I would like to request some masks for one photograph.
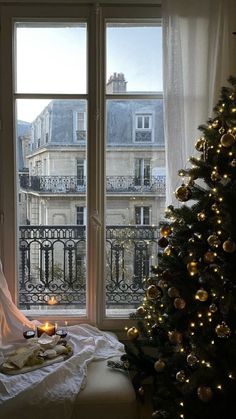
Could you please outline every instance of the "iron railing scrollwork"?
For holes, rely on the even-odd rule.
[[[28,225],[19,227],[20,236],[19,241],[19,293],[20,307],[25,309],[49,305],[53,296],[53,301],[63,307],[68,305],[72,308],[84,308],[86,301],[86,226],[36,226]],[[121,307],[130,308],[134,307],[142,301],[144,289],[144,279],[150,275],[150,269],[157,255],[158,230],[156,226],[106,226],[106,299],[107,307]]]

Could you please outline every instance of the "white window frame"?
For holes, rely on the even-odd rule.
[[[147,6],[146,1],[142,0],[133,5],[121,0],[113,5],[107,0],[98,4],[84,1],[80,4],[72,3],[68,5],[66,0],[51,4],[50,0],[42,4],[36,4],[32,1],[21,3],[11,1],[0,3],[1,34],[0,69],[0,98],[1,102],[0,111],[1,126],[0,151],[0,254],[8,284],[13,300],[17,303],[17,278],[16,249],[18,241],[18,236],[16,220],[16,202],[17,198],[15,174],[15,150],[14,141],[15,131],[12,123],[15,117],[15,110],[12,102],[16,99],[50,98],[81,99],[88,100],[88,152],[87,165],[88,169],[87,218],[87,316],[80,319],[69,314],[66,318],[70,323],[87,322],[103,329],[123,330],[125,325],[132,325],[132,321],[125,318],[105,318],[105,285],[103,280],[105,265],[105,198],[105,172],[104,168],[105,154],[105,99],[122,99],[122,95],[110,94],[105,93],[106,82],[105,77],[105,22],[112,19],[119,21],[123,19],[160,19],[161,9],[157,3]],[[79,95],[33,94],[14,94],[14,78],[12,62],[13,52],[12,43],[12,29],[14,21],[43,21],[43,19],[50,21],[88,21],[88,28],[93,28],[88,39],[88,63],[92,63],[88,68],[88,93]],[[126,94],[123,98],[148,99],[156,99],[163,96],[159,93],[154,94]],[[48,314],[36,317],[42,321],[50,318]],[[55,316],[58,320],[59,311]],[[51,315],[50,320],[56,319]]]

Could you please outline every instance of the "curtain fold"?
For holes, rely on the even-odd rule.
[[[218,96],[222,85],[227,85],[227,79],[232,75],[235,68],[235,61],[231,45],[233,41],[231,22],[232,0],[172,0],[163,0],[163,27],[164,103],[164,120],[166,147],[167,186],[167,205],[172,204],[179,206],[174,195],[175,190],[181,183],[181,179],[177,176],[178,170],[188,166],[188,157],[195,154],[194,145],[201,134],[197,127],[206,121],[213,113],[213,108],[218,100]]]

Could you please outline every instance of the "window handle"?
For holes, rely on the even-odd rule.
[[[99,217],[97,216],[99,215],[93,215],[89,218],[91,218],[91,221],[99,227],[102,227],[102,223]]]

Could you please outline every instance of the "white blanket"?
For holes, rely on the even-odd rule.
[[[73,348],[74,355],[61,363],[51,365],[28,373],[13,376],[9,376],[0,373],[0,419],[70,419],[73,411],[73,404],[79,392],[86,384],[87,364],[93,360],[105,359],[116,355],[120,356],[124,351],[123,346],[113,334],[100,331],[96,328],[89,325],[77,325],[68,327],[68,332],[69,343]],[[33,328],[37,321],[31,322],[21,313],[12,300],[2,268],[0,259],[0,364],[6,354],[11,351],[20,344],[25,343],[22,336],[23,328],[23,324],[27,324],[27,326]]]
[[[0,419],[70,419],[72,415],[74,402],[80,390],[82,390],[86,384],[87,364],[93,360],[105,359],[116,355],[120,356],[124,351],[123,345],[117,339],[113,334],[101,331],[89,325],[78,325],[68,327],[68,333],[69,344],[73,347],[74,355],[70,358],[63,362],[54,364],[28,373],[11,376],[0,374]],[[3,349],[3,352],[9,351],[10,347]]]

